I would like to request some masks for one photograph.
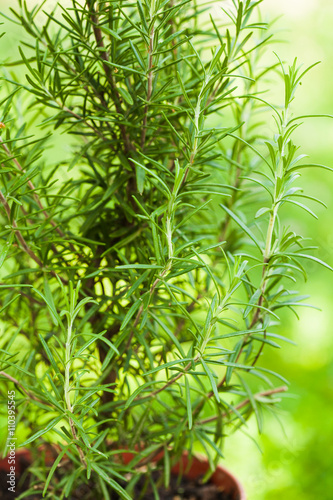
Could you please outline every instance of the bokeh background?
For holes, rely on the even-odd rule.
[[[267,351],[265,358],[266,365],[284,375],[290,382],[289,395],[283,399],[277,418],[267,415],[263,435],[258,437],[254,420],[244,432],[230,438],[224,451],[227,465],[241,480],[248,494],[248,500],[333,500],[333,337],[332,333],[333,315],[333,273],[313,263],[307,263],[309,281],[301,285],[301,293],[311,295],[309,302],[322,310],[301,308],[301,319],[297,320],[292,313],[284,315],[280,334],[294,340],[296,345],[287,344],[279,351],[275,350]],[[273,49],[284,60],[290,64],[296,56],[305,67],[317,61],[322,61],[308,75],[299,89],[293,108],[295,114],[333,114],[333,2],[324,0],[264,0],[261,7],[263,20],[275,20],[276,41],[268,51],[267,57],[273,60]],[[318,169],[312,172],[304,171],[302,183],[307,193],[323,200],[327,205],[327,209],[320,206],[315,207],[319,220],[315,221],[303,211],[290,209],[290,215],[297,220],[299,233],[313,236],[314,244],[319,247],[316,255],[333,266],[333,173]],[[333,167],[333,119],[325,118],[306,119],[294,138],[303,153],[309,154],[309,162],[320,163]],[[1,39],[1,61],[10,57],[18,59],[17,41],[21,36],[20,27],[11,25],[4,19],[3,31],[7,31],[7,35]],[[54,149],[49,153],[54,161],[57,154],[60,160],[69,154],[69,150],[61,136],[56,136]],[[0,0],[0,10],[6,13],[12,4],[12,0]],[[274,92],[277,101],[282,100],[282,89],[276,84]]]

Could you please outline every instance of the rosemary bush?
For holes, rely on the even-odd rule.
[[[26,36],[20,47],[20,61],[9,61],[3,72],[3,96],[1,102],[1,266],[2,282],[0,286],[2,331],[0,359],[2,397],[6,399],[7,389],[16,385],[18,429],[26,428],[24,446],[56,445],[57,457],[52,466],[45,468],[43,454],[36,453],[30,492],[43,491],[46,498],[67,498],[79,485],[89,484],[91,498],[132,498],[135,484],[143,474],[159,498],[152,463],[158,455],[164,484],[168,484],[171,469],[185,449],[190,456],[200,447],[207,454],[212,472],[219,461],[224,437],[244,425],[253,412],[261,431],[264,409],[271,411],[286,388],[284,378],[262,364],[263,348],[276,348],[286,339],[275,333],[281,309],[294,310],[304,298],[291,288],[306,272],[302,263],[309,259],[328,267],[309,251],[313,249],[289,226],[288,203],[315,215],[302,201],[314,199],[295,184],[304,168],[325,166],[308,164],[293,142],[293,132],[306,116],[293,116],[291,106],[297,88],[309,68],[301,71],[295,60],[289,68],[277,58],[273,65],[264,65],[262,57],[272,41],[269,26],[260,20],[259,2],[235,0],[214,5],[185,1],[140,0],[136,2],[88,0],[57,7],[57,12],[29,6],[21,0],[7,17],[24,28]],[[69,162],[56,163],[43,151],[53,140],[56,129],[72,152]],[[267,100],[264,92],[280,75],[285,89],[278,106]],[[133,451],[134,459],[128,464],[122,463],[120,450]],[[19,65],[24,66],[26,79],[15,76]]]

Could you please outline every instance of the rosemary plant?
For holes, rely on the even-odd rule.
[[[153,469],[160,467],[167,486],[171,469],[185,449],[190,456],[199,449],[206,451],[212,472],[221,458],[224,437],[241,427],[253,413],[261,431],[264,410],[271,411],[286,388],[286,379],[264,366],[263,348],[274,349],[286,339],[275,333],[281,309],[294,310],[304,298],[291,288],[306,272],[302,263],[309,259],[327,267],[289,224],[285,207],[292,204],[316,216],[302,201],[311,199],[296,183],[306,167],[329,167],[307,164],[293,141],[293,133],[305,117],[291,114],[295,91],[309,68],[301,71],[295,60],[289,68],[276,57],[271,67],[261,61],[272,40],[269,26],[260,20],[260,1],[240,0],[210,4],[185,1],[140,0],[136,2],[88,0],[50,10],[47,3],[32,7],[21,0],[4,16],[25,29],[19,60],[8,59],[2,74],[0,168],[1,236],[1,389],[4,399],[9,389],[16,388],[18,429],[25,437],[21,445],[38,451],[43,443],[53,446],[57,458],[45,468],[43,454],[36,452],[30,487],[20,498],[43,491],[46,498],[66,498],[85,484],[91,489],[85,498],[131,498],[141,475],[158,495]],[[72,154],[60,164],[43,150],[54,143],[57,130]],[[265,91],[280,75],[285,90],[278,105],[267,101]],[[132,451],[134,459],[124,464],[122,451]]]

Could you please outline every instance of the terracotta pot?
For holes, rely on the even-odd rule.
[[[30,463],[31,461],[31,454],[29,450],[25,449],[20,449],[22,450],[16,450],[15,453],[15,473],[20,474],[25,466],[25,465]],[[0,459],[0,470],[6,472],[6,473],[10,471],[11,462],[9,456]]]
[[[245,492],[240,482],[223,466],[219,465],[211,477],[211,482],[221,490],[231,495],[233,500],[246,500]],[[205,457],[198,455],[189,460],[188,455],[185,451],[180,460],[172,469],[172,473],[177,474],[181,471],[186,478],[194,480],[204,475],[209,469],[209,463]],[[16,453],[16,473],[20,474],[23,467],[32,461],[30,450],[20,449]],[[40,450],[45,453],[45,461],[48,466],[51,466],[56,457],[56,453],[54,447],[41,447]],[[127,464],[134,458],[134,454],[123,452],[121,456],[124,463]],[[0,470],[7,472],[9,469],[7,457],[0,461]],[[163,457],[160,453],[154,460],[158,460]]]
[[[233,476],[227,469],[220,465],[216,469],[211,478],[212,483],[227,493],[232,496],[233,500],[246,500],[245,492],[242,486],[236,477]],[[206,458],[199,456],[193,457],[189,469],[187,469],[189,465],[189,460],[187,455],[183,454],[182,458],[180,463],[173,467],[172,472],[177,473],[181,470],[186,471],[186,477],[190,479],[194,479],[205,474],[209,469],[209,465]]]
[[[19,476],[25,468],[30,465],[33,459],[30,449],[20,448],[15,451],[15,473]],[[45,464],[51,467],[59,452],[53,447],[47,445],[43,445],[38,448],[39,453],[43,453],[45,458]],[[0,471],[9,472],[10,468],[9,455],[0,460]]]
[[[241,484],[236,477],[225,468],[219,464],[211,477],[211,481],[214,485],[218,486],[220,490],[231,495],[233,500],[246,500],[245,492]],[[194,480],[205,475],[205,474],[209,469],[209,463],[205,457],[197,455],[190,460],[187,453],[185,451],[180,460],[171,470],[172,473],[177,474],[181,471],[186,478]],[[122,456],[125,463],[129,463],[135,456],[131,453],[123,453]],[[160,453],[154,460],[158,460],[163,457]]]

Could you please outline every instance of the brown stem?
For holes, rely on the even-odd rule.
[[[134,401],[139,401],[154,397],[158,394],[166,389],[172,385],[177,381],[184,375],[188,372],[192,365],[192,362],[189,362],[184,369],[184,371],[179,373],[177,376],[172,379],[171,379],[160,388],[154,391],[147,396],[139,397],[135,398]],[[194,363],[196,363],[199,359],[199,357],[194,358]]]
[[[26,242],[23,236],[19,230],[17,228],[17,224],[15,220],[13,220],[12,223],[13,228],[15,228],[15,233],[18,240],[26,253],[36,262],[39,267],[43,268],[43,264],[39,257],[35,255]],[[5,197],[2,192],[1,190],[0,193],[0,200],[6,212],[9,221],[10,223],[11,214],[11,210],[9,205]]]
[[[149,101],[151,100],[153,84],[153,74],[152,70],[153,66],[153,58],[154,36],[154,26],[152,26],[150,37],[148,52],[148,81],[147,98],[147,102],[145,106],[144,111],[143,126],[141,136],[141,149],[145,148],[144,147],[146,137],[147,127],[148,113]]]
[[[118,114],[123,115],[123,111],[121,107],[121,101],[120,96],[113,78],[112,72],[110,67],[107,63],[109,62],[108,54],[105,48],[102,32],[99,26],[98,14],[93,5],[94,1],[89,1],[90,6],[91,10],[91,21],[93,25],[93,30],[97,46],[101,50],[99,52],[103,62],[102,63],[104,71],[111,88],[114,99],[114,103]],[[119,124],[120,129],[122,137],[124,141],[126,154],[127,153],[128,155],[133,148],[130,142],[128,134],[127,134],[125,125]]]
[[[18,228],[16,221],[13,219],[11,223],[12,226],[15,230],[15,234],[17,239],[21,245],[24,251],[28,254],[30,258],[36,262],[38,266],[42,269],[44,268],[42,261],[39,258],[31,249],[26,242],[22,234]],[[0,189],[0,201],[4,207],[9,221],[10,223],[11,217],[11,210],[6,198]],[[53,276],[57,277],[57,274],[52,270],[49,271]],[[65,283],[68,281],[61,277],[59,278]]]
[[[189,362],[184,369],[184,372],[179,373],[177,376],[172,379],[169,380],[165,385],[151,393],[150,396],[150,397],[154,397],[158,394],[166,389],[172,385],[178,380],[191,368],[192,364],[193,363]]]
[[[79,454],[80,460],[85,469],[86,467],[87,469],[87,463],[84,454],[82,450],[78,444],[76,444],[76,447]],[[69,422],[71,431],[74,441],[78,441],[78,440],[74,423],[72,419],[72,418],[69,417]]]
[[[91,21],[93,25],[93,30],[97,46],[100,50],[100,55],[102,59],[103,69],[110,86],[113,98],[113,100],[116,110],[119,115],[124,117],[124,112],[121,105],[121,99],[115,82],[113,76],[111,68],[108,64],[109,60],[108,54],[105,48],[102,32],[99,26],[98,14],[93,5],[95,0],[88,0],[88,4],[91,10]],[[125,125],[120,122],[119,125],[120,132],[124,143],[124,152],[132,171],[135,172],[135,165],[131,157],[133,151],[135,151],[135,147],[130,140],[130,138]],[[134,176],[129,179],[127,186],[127,192],[129,201],[135,210],[136,207],[134,201],[132,198],[132,193],[137,190],[136,181],[136,177]],[[107,107],[106,103],[103,104],[104,100],[102,96],[102,104],[106,106]]]
[[[35,191],[35,187],[31,180],[28,180],[27,183],[30,188],[33,192],[33,196],[36,202],[43,214],[45,218],[49,220],[50,224],[54,227],[60,236],[65,239],[65,235],[63,231],[59,227],[57,223],[53,220],[45,209],[38,195]],[[3,140],[0,135],[0,142],[2,146],[8,157],[12,158],[12,161],[21,172],[25,172],[25,169],[21,165],[17,158],[13,157],[10,150]],[[69,243],[69,246],[74,253],[77,253],[72,243]],[[56,254],[58,253],[55,246],[52,243],[52,247]],[[25,214],[25,212],[22,206],[21,209]],[[71,111],[66,108],[66,111],[70,112]],[[74,114],[76,113],[71,113]]]
[[[254,398],[259,397],[266,397],[283,392],[287,392],[288,388],[287,386],[282,386],[277,388],[261,392],[258,393],[254,395]],[[221,416],[219,415],[214,415],[214,416],[204,419],[197,423],[200,424],[206,424],[211,422],[219,418]],[[235,408],[236,410],[240,410],[241,409],[250,403],[250,399],[246,397],[246,399],[239,403]],[[232,409],[229,409],[228,411],[222,414],[222,418],[224,418],[230,414],[231,412],[232,414]]]
[[[38,402],[42,404],[45,404],[50,406],[50,403],[47,402],[42,400],[37,397],[31,392],[26,389],[23,385],[22,383],[21,383],[16,379],[7,373],[3,371],[0,371],[0,375],[6,378],[12,382],[17,386],[26,394],[28,398]]]
[[[35,187],[31,180],[28,180],[27,183],[30,188],[33,192],[33,196],[35,200],[42,212],[46,219],[49,219],[50,224],[53,226],[61,237],[64,237],[64,233],[62,231],[58,226],[58,225],[49,215],[45,209],[39,197],[35,192]],[[17,159],[18,158],[12,157],[12,156],[11,152],[7,146],[4,142],[1,136],[0,137],[0,142],[2,147],[6,153],[8,157],[12,158],[12,161],[21,172],[25,172],[24,168],[21,165]]]
[[[171,443],[173,438],[170,438],[167,442],[159,447],[153,452],[144,459],[139,462],[138,467],[141,467],[148,464],[153,462],[156,457],[162,452],[165,446],[168,447]]]
[[[45,303],[38,300],[34,297],[20,290],[20,295],[27,298],[30,302],[36,304],[40,306],[44,306],[45,304]],[[0,286],[6,287],[6,289],[11,290],[15,290],[16,288],[17,287],[10,286],[4,283],[0,283]]]
[[[77,120],[82,121],[100,137],[103,141],[107,141],[108,140],[100,130],[99,130],[82,117],[72,110],[66,106],[62,105],[60,102],[56,101],[59,107],[64,111],[76,118]]]

